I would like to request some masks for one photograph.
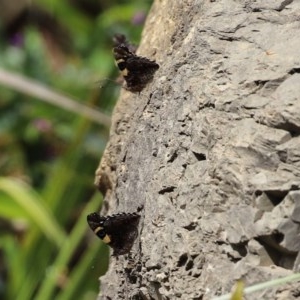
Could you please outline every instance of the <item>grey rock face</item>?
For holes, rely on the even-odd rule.
[[[140,205],[144,205],[140,226],[140,235],[129,256],[113,258],[108,272],[101,280],[101,299],[207,299],[230,291],[236,280],[241,279],[248,285],[284,276],[300,269],[299,209],[300,169],[300,1],[188,1],[166,1],[155,1],[147,21],[139,54],[156,60],[161,65],[153,81],[139,96],[123,91],[114,113],[110,141],[96,175],[96,184],[105,195],[106,209],[110,213],[135,211]],[[250,295],[250,299],[297,299],[296,286],[292,285]]]

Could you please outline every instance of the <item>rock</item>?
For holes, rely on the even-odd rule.
[[[139,54],[156,60],[161,66],[152,81],[139,96],[123,91],[114,113],[110,140],[97,173],[97,185],[110,179],[105,200],[109,212],[136,211],[137,207],[144,205],[140,226],[140,236],[132,250],[136,282],[130,282],[119,260],[110,266],[110,271],[102,278],[101,299],[123,299],[140,289],[144,299],[207,299],[230,291],[236,279],[243,278],[246,286],[291,274],[293,269],[299,271],[299,206],[300,174],[298,154],[300,121],[299,58],[300,40],[296,38],[299,33],[300,1],[185,1],[155,1],[146,24]],[[275,299],[284,293],[278,288],[252,294],[250,299]],[[293,291],[296,285],[291,285],[288,290]]]

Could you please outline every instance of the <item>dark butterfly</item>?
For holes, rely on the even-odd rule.
[[[113,52],[115,59],[116,63],[124,78],[126,82],[126,89],[132,92],[140,92],[149,82],[153,80],[154,74],[159,68],[159,65],[155,62],[143,57],[138,56],[131,52],[125,44],[120,44],[113,48]]]
[[[128,253],[131,249],[134,242],[138,234],[138,227],[140,216],[136,213],[122,213],[109,216],[105,217],[98,214],[99,213],[94,212],[87,216],[87,221],[90,227],[99,238],[103,240],[103,242],[107,244],[114,250],[113,255],[115,256],[122,255]]]

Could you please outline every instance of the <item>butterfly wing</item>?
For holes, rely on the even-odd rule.
[[[122,44],[113,48],[114,55],[115,57],[116,63],[123,76],[125,80],[127,85],[127,89],[133,92],[139,92],[153,79],[154,73],[158,70],[159,66],[156,62],[143,57],[138,56],[131,52],[129,50],[124,44]]]
[[[130,214],[122,213],[124,214],[119,214],[108,217],[104,223],[104,227],[108,236],[110,237],[111,241],[109,244],[113,249],[114,251],[113,255],[116,256],[125,254],[129,252],[138,234],[138,226],[140,217],[137,213]]]
[[[111,247],[112,247],[114,251],[113,255],[116,256],[125,254],[129,252],[137,236],[138,232],[138,227],[140,216],[135,213],[123,213],[110,216],[106,217],[101,216],[97,213],[92,213],[87,216],[87,221],[90,227],[98,237]]]
[[[104,226],[104,224],[106,220],[106,218],[99,215],[99,214],[95,212],[90,214],[87,217],[87,221],[90,227],[96,235],[106,243],[110,242],[109,241],[106,237],[107,234],[106,233]]]
[[[129,90],[135,92],[140,92],[148,83],[152,81],[155,73],[158,70],[159,66],[156,62],[150,60],[144,57],[134,56],[136,57],[130,57],[127,61],[127,69],[128,71],[126,76],[124,76],[125,79]]]

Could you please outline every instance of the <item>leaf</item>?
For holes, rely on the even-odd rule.
[[[33,189],[23,182],[19,180],[11,178],[6,178],[2,177],[0,180],[0,190],[8,195],[12,199],[11,208],[9,211],[5,205],[6,201],[0,201],[0,214],[5,217],[6,216],[2,213],[6,210],[7,215],[11,214],[10,217],[13,215],[14,205],[17,210],[19,214],[23,211],[23,217],[26,218],[29,222],[34,224],[59,248],[65,239],[67,235],[57,222],[54,217],[50,211],[46,206],[43,201],[40,197]]]

